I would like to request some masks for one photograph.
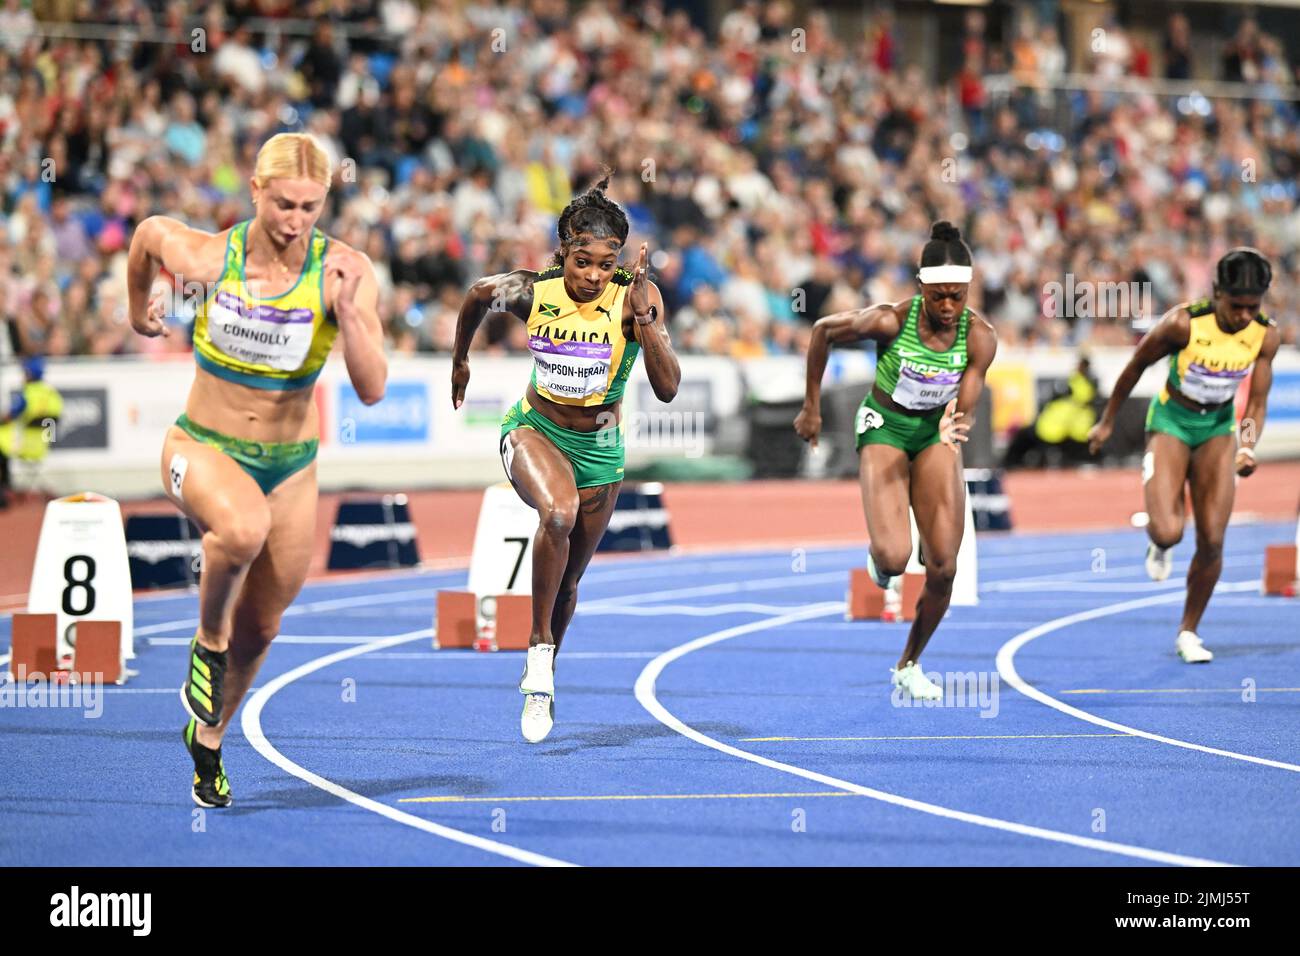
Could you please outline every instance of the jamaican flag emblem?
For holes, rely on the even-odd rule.
[[[546,303],[542,303],[539,307],[539,314],[544,317],[553,318],[558,318],[560,315],[560,308],[556,305]]]

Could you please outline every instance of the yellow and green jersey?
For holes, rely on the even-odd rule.
[[[245,269],[249,220],[230,229],[222,276],[197,311],[194,329],[194,348],[197,365],[220,378],[255,388],[278,390],[298,389],[314,383],[326,361],[338,331],[337,323],[326,313],[324,297],[324,264],[329,238],[314,229],[302,272],[294,286],[279,296],[264,298],[253,296],[247,289]]]
[[[1204,299],[1187,305],[1190,318],[1190,332],[1188,344],[1170,355],[1168,377],[1159,397],[1162,403],[1168,401],[1170,386],[1177,388],[1184,396],[1203,405],[1219,405],[1233,400],[1239,386],[1249,373],[1260,351],[1271,321],[1263,312],[1242,331],[1232,334],[1219,328],[1212,301]]]
[[[587,407],[607,404],[621,399],[627,379],[639,353],[639,343],[624,337],[622,316],[625,297],[633,276],[624,269],[617,269],[599,298],[587,303],[575,303],[565,291],[562,266],[555,266],[538,274],[533,286],[533,304],[527,323],[530,350],[534,360],[532,385],[540,395],[559,404]]]

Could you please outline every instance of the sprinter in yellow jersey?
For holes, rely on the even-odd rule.
[[[193,798],[200,806],[227,807],[232,799],[220,752],[222,738],[278,631],[282,614],[301,590],[313,553],[317,494],[315,458],[320,430],[312,386],[338,336],[353,386],[366,405],[382,399],[387,376],[373,267],[365,255],[315,229],[332,179],[328,157],[319,144],[306,134],[276,134],[261,147],[250,183],[255,218],[213,235],[161,216],[147,218],[135,231],[129,251],[129,304],[132,326],[142,335],[166,335],[163,295],[150,293],[159,265],[184,284],[200,283],[207,292],[195,318],[194,345],[197,368],[185,411],[164,438],[161,475],[166,493],[202,530],[203,563],[200,590],[200,625],[191,644],[181,699],[190,716],[183,738],[195,764]]]
[[[1147,418],[1147,443],[1142,472],[1150,539],[1145,566],[1153,580],[1165,580],[1172,569],[1172,548],[1182,539],[1185,519],[1184,484],[1190,484],[1197,545],[1187,576],[1187,594],[1175,649],[1186,663],[1210,662],[1214,656],[1197,635],[1201,617],[1221,573],[1223,540],[1235,493],[1235,474],[1247,478],[1256,468],[1255,446],[1262,432],[1272,374],[1271,363],[1281,342],[1277,325],[1259,310],[1271,279],[1271,264],[1256,250],[1243,247],[1231,250],[1217,262],[1213,298],[1172,308],[1144,337],[1115,385],[1102,418],[1089,435],[1090,452],[1096,454],[1112,434],[1116,414],[1148,366],[1168,355],[1169,373],[1160,393],[1152,399]],[[1249,374],[1251,378],[1247,403],[1238,432],[1234,403],[1236,391]]]
[[[632,273],[617,266],[630,227],[624,211],[604,195],[609,175],[562,210],[557,229],[560,245],[551,266],[541,272],[522,270],[482,278],[471,286],[459,315],[453,355],[452,401],[459,409],[470,377],[468,354],[475,332],[488,311],[510,312],[526,324],[535,368],[522,400],[507,411],[502,427],[500,450],[506,474],[522,500],[540,513],[540,524],[534,540],[532,579],[532,634],[520,692],[526,695],[520,727],[526,740],[540,743],[554,726],[554,659],[576,607],[578,584],[610,520],[623,474],[623,445],[619,411],[625,383],[638,355],[643,352],[650,384],[660,401],[672,401],[680,382],[680,368],[668,336],[662,295],[647,277],[647,245],[643,242]]]

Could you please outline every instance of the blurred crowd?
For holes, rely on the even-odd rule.
[[[148,340],[133,335],[125,314],[125,253],[135,223],[161,213],[214,232],[252,215],[247,183],[258,146],[275,131],[311,131],[328,149],[338,170],[321,227],[369,254],[380,277],[382,319],[393,352],[449,352],[463,291],[477,276],[549,263],[557,213],[607,165],[616,170],[609,193],[629,211],[633,245],[646,239],[680,351],[746,357],[800,352],[817,316],[913,294],[915,265],[933,219],[960,224],[976,256],[972,303],[994,322],[1004,343],[1067,347],[1133,343],[1136,329],[1177,302],[1209,294],[1214,260],[1232,244],[1258,245],[1275,263],[1269,305],[1294,343],[1300,290],[1300,139],[1294,70],[1279,43],[1246,18],[1211,58],[1195,55],[1186,20],[1172,15],[1157,45],[1136,43],[1117,22],[1075,63],[1057,26],[1021,9],[1009,44],[993,38],[980,10],[967,13],[959,63],[933,81],[907,55],[892,14],[855,12],[851,31],[821,12],[799,15],[783,0],[734,5],[711,33],[656,0],[482,4],[440,0],[253,0],[212,5],[116,0],[0,0],[0,310],[23,353],[57,355],[186,350],[186,335]],[[1256,83],[1254,98],[1153,94],[1147,76]],[[500,352],[527,348],[520,322],[494,314],[475,345]],[[1119,284],[1135,295],[1069,298],[1053,292],[1087,283]],[[1066,74],[1090,74],[1109,89],[1063,89]],[[53,21],[123,30],[59,30]]]

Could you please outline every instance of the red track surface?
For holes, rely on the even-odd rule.
[[[741,483],[667,484],[664,495],[675,543],[687,548],[758,545],[798,547],[833,542],[866,541],[866,529],[855,481],[760,481]],[[1015,530],[1034,531],[1127,527],[1132,513],[1142,509],[1140,478],[1136,470],[1100,470],[1088,472],[1015,472],[1004,478]],[[444,562],[468,561],[482,490],[418,491],[408,494],[423,560]],[[0,513],[0,607],[13,607],[27,590],[43,511],[42,502],[27,499]],[[1235,509],[1268,519],[1295,519],[1300,491],[1300,462],[1266,463],[1252,478],[1239,482]],[[324,574],[328,550],[328,536],[341,494],[322,495],[317,526],[318,545],[312,574]],[[173,506],[160,499],[123,502],[123,513],[168,512]]]

